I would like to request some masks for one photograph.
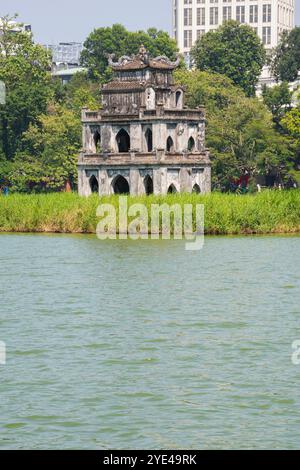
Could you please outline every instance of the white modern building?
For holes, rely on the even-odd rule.
[[[197,39],[209,31],[217,29],[223,22],[232,19],[252,26],[260,38],[267,49],[271,49],[277,45],[283,31],[293,29],[295,25],[295,0],[173,0],[173,33],[174,37],[177,41],[180,52],[184,54],[188,63],[191,48]]]
[[[56,65],[61,64],[76,65],[76,66],[80,65],[80,59],[81,53],[83,49],[83,44],[76,42],[62,42],[55,45],[44,45],[45,48],[51,52],[52,56],[52,60]]]
[[[32,28],[30,24],[26,24],[20,23],[16,21],[9,21],[9,26],[11,34],[12,33],[16,33],[23,32],[32,33]],[[0,18],[0,34],[1,34],[3,27],[3,23],[1,17]]]

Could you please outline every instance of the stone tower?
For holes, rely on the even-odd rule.
[[[89,111],[85,107],[82,112],[83,134],[83,149],[78,161],[79,183],[79,194],[87,196],[96,191],[99,195],[124,194],[140,195],[145,194],[164,194],[172,192],[211,192],[211,165],[208,151],[205,147],[205,116],[204,109],[187,109],[184,105],[184,87],[174,84],[173,71],[179,64],[179,59],[173,63],[165,57],[150,58],[146,50],[142,46],[138,55],[131,57],[124,56],[117,62],[113,62],[113,55],[108,58],[113,71],[113,80],[102,87],[102,109],[98,112]]]

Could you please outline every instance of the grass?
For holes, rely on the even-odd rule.
[[[239,196],[231,194],[212,193],[211,195],[181,194],[162,196],[128,197],[128,206],[136,203],[145,204],[149,211],[151,203],[160,204],[192,204],[194,208],[198,204],[205,204],[205,233],[210,234],[218,234],[222,235],[237,234],[299,233],[300,233],[300,190],[290,191],[266,191],[259,194]],[[118,196],[103,197],[99,199],[96,195],[86,198],[81,197],[76,194],[56,193],[55,194],[33,195],[12,194],[6,197],[0,195],[0,232],[47,232],[70,233],[95,233],[96,227],[100,219],[96,215],[96,210],[100,203],[111,203],[118,209]]]

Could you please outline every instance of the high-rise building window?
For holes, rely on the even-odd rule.
[[[231,5],[230,7],[225,6],[227,7],[223,7],[223,21],[227,21],[232,19],[232,9]]]
[[[263,21],[264,23],[269,22],[271,22],[272,17],[271,8],[271,4],[264,4],[263,7]]]
[[[189,48],[192,47],[192,30],[185,30],[184,33],[184,46],[185,48]]]
[[[219,14],[218,7],[210,7],[210,25],[217,25],[218,23],[218,18]]]
[[[200,26],[205,25],[205,8],[197,8],[197,25]]]
[[[249,22],[252,23],[257,23],[258,21],[258,5],[251,5],[250,7]]]
[[[197,41],[199,39],[205,34],[205,30],[197,30]]]
[[[236,9],[236,20],[241,23],[245,23],[245,6],[237,6]]]
[[[184,26],[192,26],[192,8],[185,8],[184,11]]]
[[[263,32],[262,37],[262,41],[264,45],[270,45],[271,43],[271,27],[267,26],[269,27],[263,27],[262,30]]]

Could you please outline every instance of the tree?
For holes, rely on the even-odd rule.
[[[233,83],[242,88],[249,97],[255,95],[255,88],[263,66],[266,60],[266,54],[263,46],[259,38],[250,26],[233,21],[228,21],[216,30],[211,31],[199,38],[192,50],[192,56],[196,66],[199,70],[211,72],[216,72],[220,74],[225,75],[231,79]]]
[[[293,96],[293,92],[289,90],[288,82],[284,82],[280,84],[272,87],[263,86],[262,95],[264,102],[273,115],[273,119],[276,124],[279,129],[280,127],[280,121],[287,111],[291,109],[292,98]]]
[[[292,137],[300,141],[300,108],[298,107],[293,109],[285,115],[281,122],[282,124]]]
[[[12,34],[11,31],[10,18],[6,17],[2,21],[2,33],[0,36],[0,57],[0,80],[4,82],[6,87],[6,105],[0,105],[0,143],[2,150],[7,159],[11,159],[17,150],[20,137],[37,118],[42,113],[46,112],[48,101],[53,93],[52,90],[51,77],[49,72],[51,63],[49,54],[44,48],[33,43],[32,38],[30,34],[21,32]]]
[[[127,31],[125,27],[119,24],[116,24],[111,27],[101,28],[95,29],[89,36],[84,44],[84,49],[81,56],[81,64],[89,69],[89,75],[92,79],[105,82],[111,77],[111,72],[108,66],[107,54],[115,54],[118,59],[124,55],[136,54],[142,43],[147,48],[150,54],[154,56],[161,55],[166,55],[173,59],[177,50],[176,41],[170,38],[168,33],[152,28],[145,32],[144,31],[132,32]]]
[[[213,168],[213,182],[215,187],[227,188],[231,178],[239,177],[244,170],[253,175],[259,173],[268,174],[272,172],[283,174],[290,166],[290,162],[294,155],[290,140],[275,131],[271,114],[263,103],[256,98],[250,98],[246,96],[242,89],[234,85],[230,79],[223,75],[195,70],[190,72],[184,71],[177,71],[175,75],[177,81],[185,85],[187,90],[186,99],[188,106],[195,107],[202,105],[206,106],[207,128],[206,143],[211,152]]]
[[[100,105],[101,98],[99,85],[95,82],[91,82],[88,78],[87,73],[80,72],[74,75],[72,79],[66,86],[66,103],[69,108],[74,110],[78,115],[81,115],[81,111],[83,107],[87,107],[91,110],[98,110]]]
[[[243,90],[235,85],[227,76],[216,73],[211,73],[204,71],[194,70],[190,71],[186,70],[177,70],[175,73],[175,79],[178,84],[184,84],[187,90],[186,95],[186,103],[189,107],[194,108],[205,105],[208,118],[217,111],[225,109],[235,102],[240,97],[244,96]]]
[[[300,70],[300,27],[295,27],[292,31],[288,32],[286,31],[282,34],[280,42],[276,49],[274,54],[271,60],[271,68],[275,77],[279,80],[284,81],[290,82],[295,81],[297,77]]]
[[[64,189],[66,182],[70,182],[73,188],[77,181],[77,159],[81,144],[81,125],[80,120],[72,111],[60,106],[55,105],[47,114],[40,116],[38,123],[30,125],[28,130],[23,135],[20,149],[13,162],[13,170],[10,176],[10,181],[14,190],[21,191],[39,191],[60,190]]]
[[[240,174],[245,170],[251,175],[263,174],[267,175],[272,173],[277,176],[283,177],[289,165],[293,154],[288,140],[278,134],[274,129],[271,115],[263,104],[256,98],[242,97],[226,109],[213,115],[209,122],[207,137],[207,144],[211,149],[214,157],[213,163],[215,178],[224,185],[231,178]]]
[[[300,108],[299,106],[293,109],[286,113],[282,120],[281,119],[281,124],[283,127],[289,134],[293,140],[294,146],[295,147],[294,152],[293,167],[290,173],[293,178],[300,184],[300,124]]]

